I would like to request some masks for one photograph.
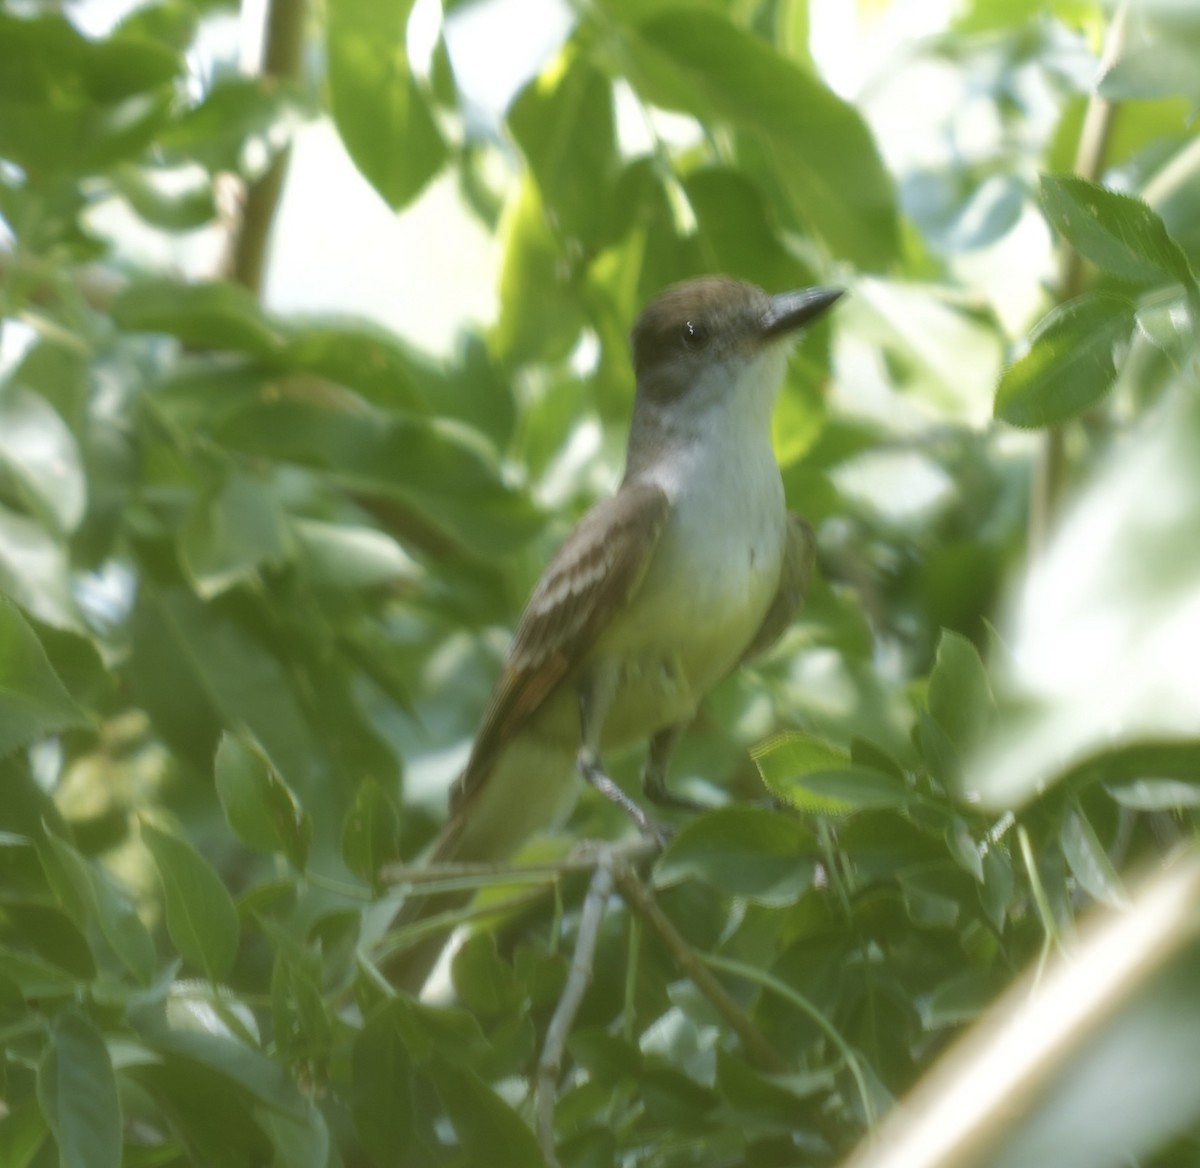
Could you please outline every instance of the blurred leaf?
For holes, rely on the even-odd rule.
[[[394,796],[379,781],[368,777],[359,784],[353,805],[343,824],[341,845],[343,858],[350,871],[374,884],[383,865],[400,859],[400,812]]]
[[[367,1018],[353,1042],[350,1104],[357,1134],[376,1164],[388,1164],[399,1149],[419,1142],[434,1143],[433,1118],[414,1098],[414,1073],[413,1060],[394,1022],[392,1011],[384,1007]]]
[[[75,893],[87,906],[98,922],[103,936],[119,959],[142,985],[149,985],[153,977],[156,961],[152,938],[127,896],[115,887],[104,870],[91,866],[75,848],[55,835],[48,832],[45,842],[70,881]]]
[[[295,97],[273,77],[270,81],[263,78],[227,75],[217,79],[198,105],[186,111],[160,133],[159,142],[169,156],[177,156],[179,161],[198,162],[211,171],[243,172],[248,154],[246,144],[252,140],[264,147],[270,144],[279,149],[279,131],[284,123],[284,115]],[[270,157],[260,150],[257,154],[264,166]]]
[[[1114,347],[1128,338],[1134,322],[1134,307],[1128,300],[1106,293],[1090,293],[1055,308],[1033,331],[1027,352],[1005,370],[996,391],[995,416],[1015,426],[1036,428],[1058,425],[1094,405],[1109,391],[1115,378]]]
[[[478,933],[468,938],[455,953],[452,965],[452,978],[456,993],[463,1003],[485,1017],[517,1012],[523,995],[522,988],[516,980],[512,967],[500,958],[494,937],[484,933]]]
[[[617,162],[612,89],[610,79],[577,51],[568,47],[557,61],[522,90],[508,112],[508,126],[522,151],[537,182],[546,214],[563,234],[592,244],[606,237],[615,210],[609,192],[616,178]]]
[[[956,815],[946,829],[945,836],[947,847],[956,862],[982,884],[985,879],[983,859],[979,846],[973,837],[967,824],[961,817]]]
[[[71,591],[67,550],[36,521],[10,512],[0,505],[0,590],[19,603],[33,616],[49,625],[63,629],[79,629],[82,623]]]
[[[207,767],[215,749],[219,728],[247,728],[292,786],[301,791],[315,767],[316,748],[306,720],[293,693],[283,664],[243,627],[201,603],[184,588],[156,589],[149,585],[140,592],[132,623],[132,654],[128,668],[136,698],[169,741]]]
[[[1158,214],[1143,201],[1077,177],[1043,175],[1041,182],[1042,201],[1052,225],[1087,259],[1121,279],[1139,284],[1160,283],[1165,278],[1182,283],[1194,292],[1196,284],[1185,255],[1172,239]]]
[[[840,255],[870,270],[885,267],[897,252],[897,232],[893,189],[870,133],[858,112],[810,74],[778,55],[770,46],[743,31],[712,11],[678,8],[653,16],[638,26],[630,42],[637,66],[635,83],[653,103],[693,114],[705,122],[721,118],[760,136],[774,159],[776,177],[796,213]]]
[[[39,1102],[57,1141],[61,1168],[117,1168],[121,1164],[122,1120],[116,1080],[109,1054],[102,1037],[90,1020],[74,1008],[61,1014],[54,1025],[52,1044],[38,1067],[37,1090]]]
[[[759,191],[744,173],[732,167],[706,166],[690,172],[683,180],[683,187],[697,221],[696,247],[700,253],[696,258],[698,271],[721,271],[750,281],[772,291],[808,286],[816,282],[815,273],[795,258],[781,240],[777,225],[773,223]],[[813,335],[806,331],[802,345]]]
[[[1179,95],[1187,96],[1193,103],[1200,102],[1200,80],[1194,67],[1198,48],[1198,42],[1172,38],[1156,38],[1153,42],[1128,49],[1104,72],[1097,87],[1097,93],[1106,100],[1113,102],[1137,101]]]
[[[748,807],[728,807],[705,813],[686,822],[671,840],[655,868],[655,883],[660,887],[686,879],[700,879],[728,896],[746,896],[760,903],[778,905],[791,903],[811,885],[815,870],[816,843],[809,829],[796,819],[767,810]]]
[[[968,970],[940,984],[930,995],[922,1011],[923,1019],[928,1030],[936,1030],[973,1021],[993,1002],[1006,983],[994,970]]]
[[[787,732],[756,747],[752,754],[764,782],[773,794],[807,814],[842,815],[866,808],[903,807],[911,796],[903,782],[892,775],[854,764],[847,753],[805,732]]]
[[[327,42],[330,103],[336,127],[354,163],[385,201],[396,211],[411,201],[443,166],[447,150],[424,96],[411,73],[405,50],[405,35],[412,0],[382,6],[367,0],[331,0],[328,15]]]
[[[1067,808],[1062,822],[1061,842],[1063,853],[1074,876],[1088,894],[1101,902],[1120,906],[1126,902],[1118,876],[1081,807],[1076,804]]]
[[[143,36],[115,34],[96,41],[82,36],[64,16],[56,14],[24,19],[0,12],[0,95],[31,100],[45,100],[77,93],[94,102],[112,103],[170,83],[182,69],[182,59],[174,52]]]
[[[533,1133],[516,1112],[469,1069],[459,1069],[438,1061],[430,1069],[430,1075],[457,1134],[462,1152],[468,1163],[485,1163],[496,1168],[538,1168],[546,1163]]]
[[[57,731],[88,724],[87,715],[73,700],[53,670],[37,637],[16,606],[4,596],[0,594],[0,758]]]
[[[389,536],[372,528],[320,522],[312,520],[294,520],[290,528],[299,548],[299,555],[306,567],[308,576],[317,584],[347,590],[361,590],[417,583],[422,577],[422,567],[404,552],[401,546]]]
[[[266,318],[253,296],[239,285],[227,282],[185,284],[170,280],[148,279],[133,284],[117,298],[112,309],[114,318],[121,327],[131,331],[162,332],[172,335],[188,347],[228,349],[266,358],[278,353],[284,341],[279,332]]]
[[[572,289],[564,258],[546,222],[545,212],[535,184],[527,179],[506,206],[499,233],[504,255],[500,279],[500,314],[492,344],[502,366],[515,366],[532,360],[553,361],[564,359],[574,347],[584,323],[577,292]]]
[[[939,639],[935,663],[929,679],[928,694],[929,711],[948,736],[951,742],[962,752],[969,750],[990,727],[996,717],[996,706],[989,683],[986,669],[973,643],[958,633],[943,628]]]
[[[424,379],[412,354],[388,331],[368,323],[351,320],[312,320],[292,323],[286,329],[287,344],[278,361],[290,368],[316,374],[354,390],[369,401],[386,408],[427,413],[429,408],[422,384]]]
[[[480,437],[455,422],[378,414],[337,401],[289,395],[276,400],[255,400],[229,416],[218,432],[223,443],[255,457],[312,466],[346,489],[410,504],[424,522],[440,527],[478,555],[505,555],[536,531],[541,522],[526,495],[504,483],[495,456]]]
[[[215,759],[215,778],[217,793],[229,824],[245,843],[265,853],[282,852],[298,870],[305,869],[312,835],[312,823],[293,793],[265,756],[250,742],[226,732],[222,737]]]
[[[49,1134],[48,1126],[34,1097],[20,1101],[13,1100],[6,1115],[0,1119],[0,1162],[11,1168],[28,1168]]]
[[[128,166],[119,169],[113,176],[114,185],[134,210],[145,222],[168,231],[181,232],[193,230],[209,223],[217,217],[217,210],[211,185],[204,182],[177,193],[168,193],[155,183],[154,171]]]
[[[1106,788],[1116,802],[1133,810],[1150,811],[1163,811],[1189,807],[1200,807],[1200,782],[1189,782],[1176,779],[1148,779],[1124,783],[1109,784]]]
[[[74,437],[58,413],[40,396],[13,384],[0,389],[0,464],[16,478],[33,510],[58,536],[73,532],[82,518],[86,504],[86,488],[79,450]]]
[[[88,981],[96,976],[97,967],[87,939],[66,912],[55,906],[25,903],[5,905],[5,912],[17,932],[38,955],[82,981]]]
[[[172,940],[183,957],[201,969],[211,982],[217,982],[229,972],[237,955],[240,929],[236,908],[219,876],[201,855],[186,841],[143,822],[141,826],[141,837],[153,856],[165,892],[167,928]]]
[[[179,535],[180,559],[198,595],[205,601],[256,576],[260,568],[278,564],[287,557],[287,539],[282,514],[269,485],[246,475],[233,474],[213,495],[198,495]]]
[[[300,961],[294,960],[280,947],[277,951],[271,979],[272,1022],[277,1048],[288,1062],[303,1061],[310,1066],[315,1062],[324,1072],[323,1064],[329,1059],[332,1043],[332,1025],[313,974]]]
[[[958,874],[957,869],[937,862],[909,868],[897,874],[906,911],[914,924],[924,928],[953,928],[958,921],[962,908],[952,877]]]

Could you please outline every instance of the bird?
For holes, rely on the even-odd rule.
[[[603,756],[613,750],[648,742],[642,789],[649,801],[668,806],[690,806],[667,786],[668,760],[706,693],[742,663],[768,650],[804,605],[817,550],[811,525],[785,507],[784,487],[771,442],[772,411],[785,376],[789,341],[842,297],[842,289],[816,287],[770,295],[752,283],[715,274],[674,284],[646,304],[631,332],[636,388],[623,477],[615,493],[589,509],[555,553],[530,595],[484,713],[465,768],[453,786],[448,823],[426,856],[428,863],[497,862],[510,858],[529,837],[566,817],[584,781],[621,806],[643,832],[654,833],[655,821],[604,771]],[[435,935],[398,954],[387,966],[392,981],[419,991],[443,944]],[[395,921],[406,926],[464,902],[470,893],[413,895]]]

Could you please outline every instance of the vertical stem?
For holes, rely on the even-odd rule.
[[[1035,466],[1031,494],[1029,529],[1030,550],[1035,553],[1043,548],[1060,505],[1067,472],[1064,431],[1060,426],[1046,431]],[[1117,106],[1094,92],[1086,109],[1075,160],[1074,171],[1079,176],[1092,181],[1098,180],[1105,167]],[[1082,257],[1064,241],[1060,248],[1059,267],[1056,283],[1059,303],[1064,303],[1080,295],[1085,290],[1086,276]],[[1125,44],[1129,7],[1128,0],[1117,8],[1108,29],[1100,61],[1101,72],[1111,66],[1119,56]]]
[[[232,277],[256,295],[260,294],[271,227],[279,203],[290,154],[288,147],[276,155],[266,172],[248,188],[233,250]],[[305,0],[269,0],[262,66],[264,85],[296,80],[300,75],[304,38]]]

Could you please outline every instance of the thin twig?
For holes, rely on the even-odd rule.
[[[1034,469],[1029,520],[1029,541],[1031,550],[1037,552],[1044,547],[1061,501],[1066,479],[1066,455],[1063,427],[1053,427],[1045,433]],[[1115,119],[1116,105],[1094,92],[1089,100],[1085,114],[1073,170],[1079,176],[1092,181],[1098,180],[1104,170]],[[1064,303],[1080,295],[1086,287],[1086,271],[1083,258],[1064,240],[1060,252],[1057,291],[1058,303]],[[1101,73],[1111,67],[1119,57],[1125,44],[1129,6],[1127,0],[1117,8],[1108,28],[1100,60]]]
[[[560,859],[536,864],[516,864],[480,862],[451,862],[404,864],[388,864],[381,869],[378,878],[382,884],[420,886],[424,891],[432,884],[442,891],[442,885],[478,887],[493,884],[540,883],[576,872],[593,871],[601,858],[610,855],[618,862],[625,864],[637,863],[659,850],[655,841],[637,837],[614,844],[585,840]]]
[[[787,1064],[731,996],[697,953],[669,920],[633,870],[625,867],[614,870],[615,881],[622,897],[660,937],[680,969],[717,1010],[738,1036],[751,1060],[761,1069],[771,1073],[784,1073],[787,1069]]]
[[[602,852],[597,859],[589,889],[583,905],[569,974],[562,994],[548,1027],[538,1067],[536,1112],[538,1138],[549,1168],[558,1168],[554,1139],[554,1112],[566,1041],[592,977],[595,952],[606,903],[612,891],[614,882],[611,853]]]

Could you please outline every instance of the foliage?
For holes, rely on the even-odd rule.
[[[1200,783],[1195,656],[1200,417],[1195,325],[1200,246],[1194,16],[1149,5],[1107,35],[1118,54],[1100,64],[1104,6],[975,1],[886,81],[922,64],[955,77],[995,125],[988,145],[917,163],[826,84],[809,54],[804,0],[578,3],[568,41],[490,130],[468,110],[443,34],[426,75],[405,49],[409,4],[337,0],[310,14],[305,78],[196,71],[194,47],[221,0],[162,0],[92,39],[49,3],[0,10],[0,301],[8,363],[0,381],[0,1156],[3,1165],[536,1165],[547,1156],[534,1134],[535,1075],[580,927],[586,879],[564,856],[575,839],[620,835],[627,825],[587,791],[564,829],[523,856],[540,874],[496,878],[455,920],[481,922],[453,958],[449,1005],[417,1001],[387,984],[387,955],[417,939],[395,931],[395,863],[418,857],[444,812],[416,780],[468,740],[498,663],[494,627],[509,627],[549,551],[612,470],[633,394],[625,334],[637,306],[674,279],[721,269],[772,288],[844,281],[853,295],[796,349],[775,433],[790,504],[818,527],[821,575],[802,619],[780,649],[714,692],[678,757],[678,784],[720,806],[684,822],[646,876],[667,929],[626,894],[609,902],[587,992],[556,1076],[555,1155],[563,1166],[836,1163],[1029,963],[1067,944],[1092,900],[1139,908],[1137,871],[1194,844]],[[396,210],[449,170],[502,249],[499,320],[442,363],[360,320],[280,318],[244,286],[146,269],[91,214],[106,199],[166,234],[218,226],[221,183],[258,184],[299,120],[327,113],[364,179]],[[1134,1057],[1155,1063],[1169,1108],[1124,1093],[1126,1073],[1066,1075],[1037,1137],[1070,1146],[1081,1109],[1111,1118],[1088,1163],[1194,1163],[1200,1108],[1190,1050],[1197,1013],[1195,899],[1174,905],[1178,949],[1154,949],[1139,1006],[1086,1030],[1111,1069]],[[1030,225],[1059,239],[1056,288],[1013,314],[970,265],[1003,256]],[[770,1055],[745,1044],[680,957],[711,968]],[[605,435],[586,468],[557,455],[589,428]],[[629,103],[647,116],[649,143],[631,146],[616,111]],[[1044,549],[1005,630],[1002,594]],[[1046,548],[1038,547],[1065,485],[1076,500]],[[667,135],[655,110],[687,115],[688,133]],[[299,3],[275,0],[272,20],[302,20]],[[637,758],[610,761],[631,782]]]

